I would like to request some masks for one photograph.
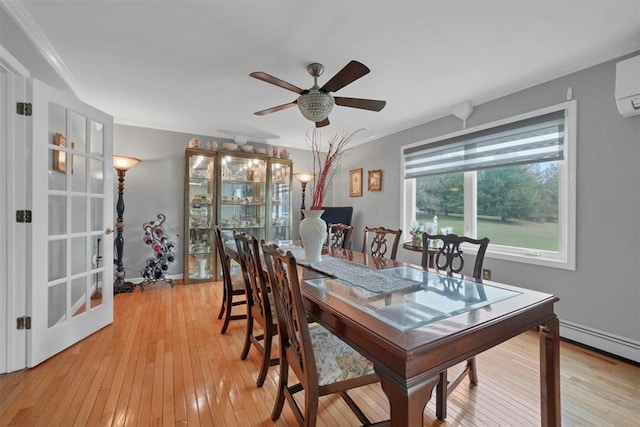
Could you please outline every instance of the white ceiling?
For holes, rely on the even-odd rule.
[[[247,76],[251,71],[264,71],[299,87],[308,88],[313,84],[305,66],[318,61],[326,66],[321,85],[354,58],[371,68],[371,73],[337,92],[339,96],[384,99],[388,103],[380,113],[336,106],[330,116],[331,126],[322,129],[327,136],[365,128],[358,143],[373,139],[449,114],[454,106],[465,101],[478,104],[640,48],[640,1],[636,0],[409,1],[322,0],[313,2],[300,0],[126,1],[69,1],[1,0],[26,13],[37,24],[31,33],[42,31],[44,47],[48,41],[59,58],[64,77],[82,100],[112,115],[117,123],[219,137],[234,136],[277,145],[306,148],[305,133],[314,126],[294,108],[260,117],[253,112],[295,100],[294,93]]]

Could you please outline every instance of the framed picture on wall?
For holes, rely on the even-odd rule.
[[[350,170],[349,175],[349,195],[352,197],[362,197],[363,185],[362,180],[363,170],[362,168]]]
[[[381,191],[382,174],[382,170],[372,170],[368,171],[368,191]]]
[[[66,173],[67,167],[67,153],[64,151],[53,150],[53,170],[63,173]],[[54,145],[64,148],[66,148],[67,145],[65,136],[59,133],[56,133],[54,139]],[[71,173],[73,173],[73,155],[71,155]],[[74,144],[72,142],[72,149],[74,148]]]

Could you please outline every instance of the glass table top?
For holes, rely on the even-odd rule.
[[[373,292],[339,279],[330,277],[315,279],[308,279],[304,282],[330,294],[402,331],[414,329],[447,318],[470,311],[519,295],[519,292],[448,276],[407,266],[403,266],[379,271],[416,281],[415,287],[393,292]]]

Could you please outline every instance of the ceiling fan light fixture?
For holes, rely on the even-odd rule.
[[[327,119],[335,103],[333,96],[331,94],[321,91],[317,88],[311,88],[307,93],[300,96],[297,101],[298,108],[304,117],[309,120],[315,122],[319,122]]]

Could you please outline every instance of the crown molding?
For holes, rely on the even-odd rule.
[[[16,23],[34,44],[38,50],[47,60],[54,70],[69,87],[76,97],[81,98],[82,88],[62,59],[55,50],[53,46],[46,36],[41,28],[35,21],[20,0],[0,0],[0,5],[2,5],[8,14]]]

